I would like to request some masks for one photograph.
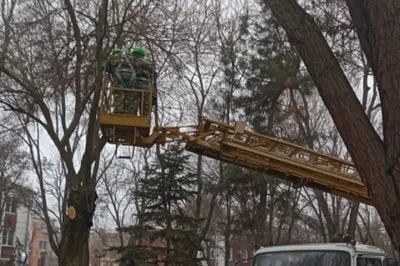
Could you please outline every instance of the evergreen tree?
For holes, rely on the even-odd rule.
[[[298,54],[288,43],[282,30],[271,17],[267,15],[261,19],[251,23],[252,27],[248,28],[246,42],[248,49],[244,56],[247,62],[245,66],[246,72],[246,84],[244,87],[242,95],[235,100],[237,107],[242,108],[249,122],[258,133],[274,134],[274,122],[280,123],[291,111],[291,99],[290,91],[297,90],[301,90],[306,94],[310,94],[310,80],[308,76],[301,73],[300,70],[301,60]],[[289,107],[286,106],[289,101]]]
[[[190,157],[184,153],[184,150],[179,143],[173,143],[168,146],[166,150],[160,153],[157,159],[146,168],[148,174],[147,178],[140,180],[139,187],[136,196],[144,199],[145,209],[144,213],[139,213],[137,218],[140,222],[140,226],[136,226],[124,230],[129,230],[134,233],[136,239],[141,239],[134,243],[130,243],[130,246],[119,251],[124,255],[122,259],[128,265],[134,258],[136,265],[154,265],[156,261],[163,262],[165,266],[196,265],[201,264],[198,258],[192,256],[194,250],[199,250],[198,243],[198,229],[201,221],[191,217],[186,206],[187,201],[196,194],[195,185],[196,185],[195,178],[197,176],[188,169]]]
[[[297,112],[294,101],[298,92],[305,96],[311,93],[312,84],[308,76],[301,72],[301,59],[295,50],[289,45],[282,30],[270,16],[257,18],[251,23],[246,24],[247,28],[245,36],[242,40],[247,49],[242,49],[242,55],[238,65],[244,69],[246,81],[240,88],[240,95],[234,98],[234,104],[237,108],[242,110],[249,125],[258,133],[283,136],[278,131],[276,125],[282,125],[283,120],[289,124],[291,114]],[[288,187],[282,185],[286,181],[278,180],[269,174],[245,170],[237,178],[234,193],[242,204],[237,214],[240,218],[237,225],[243,233],[249,234],[255,243],[261,245],[274,245],[280,241],[281,230],[277,233],[272,231],[270,224],[285,224],[289,226],[291,222],[288,216],[293,215],[298,209],[291,206],[296,193]],[[228,65],[222,60],[224,66]]]

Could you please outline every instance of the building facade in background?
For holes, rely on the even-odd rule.
[[[12,194],[6,200],[3,215],[1,222],[1,229],[0,264],[5,264],[13,255],[13,250],[18,240],[25,248],[28,255],[28,265],[33,266],[58,266],[58,260],[50,245],[48,232],[46,224],[43,220],[33,216],[32,211],[19,200],[16,193]],[[249,259],[253,256],[254,248],[246,236],[238,235],[232,235],[230,239],[230,246],[225,249],[225,243],[222,238],[215,234],[214,239],[205,245],[206,255],[198,255],[202,258],[207,258],[202,264],[212,266],[220,266],[225,265],[225,259],[229,259],[229,265],[233,266],[237,263],[244,260]],[[93,266],[118,266],[118,256],[115,252],[107,251],[110,247],[121,245],[121,238],[118,233],[104,231],[100,229],[92,232],[90,239],[90,264]],[[163,241],[154,241],[153,246],[163,246]],[[251,266],[251,261],[244,261],[240,266]],[[129,236],[125,235],[123,241],[127,244]],[[229,252],[227,257],[226,252]]]
[[[58,260],[50,245],[47,227],[45,222],[42,219],[34,218],[33,217],[31,225],[31,235],[29,248],[29,254],[28,261],[29,266],[58,266]]]
[[[32,216],[30,209],[23,205],[19,204],[19,200],[16,196],[16,193],[8,193],[11,195],[5,199],[6,201],[4,206],[3,217],[1,217],[1,226],[2,230],[1,235],[0,263],[4,264],[7,261],[13,256],[13,250],[17,240],[25,247],[29,247]]]
[[[115,251],[110,251],[109,248],[117,246],[121,246],[121,237],[118,232],[111,232],[101,229],[94,229],[91,233],[89,240],[90,264],[90,266],[117,266],[119,265],[118,261],[119,257]],[[124,243],[127,243],[129,239],[129,235],[125,234],[123,238]]]
[[[4,209],[2,217],[0,217],[0,240],[0,264],[4,265],[8,261],[12,258],[14,248],[18,241],[24,247],[28,257],[27,265],[34,266],[57,266],[58,264],[57,258],[52,250],[50,246],[48,234],[46,225],[43,220],[34,217],[31,210],[20,196],[22,191],[8,192],[8,197],[4,199]],[[25,190],[24,193],[29,192],[27,189],[19,188]]]
[[[239,234],[235,234],[231,236],[229,243],[229,248],[225,248],[225,242],[222,237],[215,236],[208,246],[208,263],[206,262],[202,263],[205,265],[214,266],[225,266],[225,259],[227,258],[230,266],[233,266],[240,262],[240,266],[252,266],[252,261],[250,260],[255,252],[253,244],[249,241],[247,237]]]

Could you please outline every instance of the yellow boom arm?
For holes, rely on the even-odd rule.
[[[184,127],[156,128],[149,137],[142,140],[142,147],[149,147],[156,143],[163,144],[170,140],[179,138],[185,141],[187,150],[205,156],[273,175],[273,176],[290,181],[298,187],[304,186],[317,189],[358,202],[373,205],[365,186],[362,182],[354,165],[350,162],[331,156],[326,155],[291,143],[245,130],[245,124],[240,122],[233,126],[207,119],[203,119],[199,126],[191,126],[185,132]]]
[[[241,122],[237,123],[235,127],[208,119],[203,119],[199,125],[187,127],[177,127],[155,128],[150,135],[152,101],[158,100],[154,89],[143,90],[134,88],[128,89],[117,87],[105,86],[107,79],[105,74],[105,80],[101,89],[102,95],[99,119],[102,131],[109,143],[149,148],[155,144],[163,144],[169,140],[180,139],[185,141],[187,150],[201,155],[267,173],[282,179],[289,180],[298,187],[305,186],[318,189],[323,191],[359,202],[372,205],[372,201],[353,164],[349,162],[330,156],[284,141],[245,130],[245,124]],[[116,103],[113,94],[140,100],[140,110],[131,110],[130,113],[122,112],[116,113],[115,108],[123,106],[125,101]]]

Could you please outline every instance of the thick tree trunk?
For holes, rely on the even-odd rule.
[[[88,247],[89,241],[90,229],[92,225],[92,221],[95,208],[95,200],[98,198],[95,192],[89,192],[87,187],[82,186],[78,191],[70,191],[68,202],[68,207],[73,206],[76,211],[76,216],[73,220],[67,216],[64,224],[60,248],[59,265],[66,266],[85,266],[89,265],[89,251]]]
[[[393,0],[381,1],[346,0],[362,46],[378,84],[382,105],[384,137],[384,143],[380,138],[370,122],[363,108],[328,44],[312,17],[304,11],[295,0],[264,0],[265,4],[270,8],[273,14],[287,33],[290,43],[296,47],[318,89],[320,95],[333,119],[338,130],[373,200],[379,214],[396,249],[400,251],[400,163],[399,159],[400,149],[400,92],[400,69],[399,65],[400,51],[398,43],[400,36],[400,18],[396,13],[400,6],[400,1]]]
[[[378,182],[382,177],[392,193],[387,193],[385,189],[380,190],[381,194],[388,196],[389,200],[384,207],[379,201],[376,206],[389,235],[397,251],[400,251],[400,162],[399,158],[400,154],[400,94],[400,46],[398,41],[400,37],[400,19],[398,15],[400,4],[399,0],[374,1],[346,0],[351,16],[363,50],[367,58],[373,72],[378,85],[382,109],[384,145],[385,155],[385,166],[382,170],[387,174],[375,178]]]

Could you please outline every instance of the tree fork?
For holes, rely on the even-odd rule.
[[[317,87],[318,91],[334,122],[359,172],[361,177],[373,199],[378,212],[396,249],[400,251],[400,213],[398,201],[399,197],[396,192],[396,185],[400,183],[400,168],[397,161],[388,173],[388,162],[393,162],[393,150],[398,150],[397,137],[393,137],[400,124],[393,125],[396,119],[392,116],[398,116],[398,112],[388,116],[390,121],[386,121],[384,116],[384,129],[394,131],[385,133],[385,145],[373,127],[331,49],[314,20],[295,0],[264,0],[265,5],[270,8],[274,16],[286,32],[290,43],[296,48],[307,68],[309,73]],[[379,86],[388,89],[388,85],[397,85],[396,78],[390,74],[397,73],[393,68],[393,60],[390,60],[390,68],[380,60],[381,66],[387,67],[385,74],[388,81],[384,84],[379,84],[379,77],[377,78]],[[393,148],[388,148],[386,136],[391,137]],[[374,29],[366,32],[370,34],[374,34],[378,25],[374,25]],[[373,69],[375,61],[371,60],[370,64]],[[397,99],[397,92],[394,92],[394,99]],[[376,22],[382,27],[386,24]],[[365,44],[362,49],[369,49]],[[399,86],[391,86],[393,90]],[[385,106],[381,106],[385,114]],[[383,55],[375,57],[382,59]],[[392,42],[397,41],[395,37]],[[394,46],[387,45],[386,48]],[[396,107],[387,106],[392,109]],[[385,49],[384,54],[389,50]]]

